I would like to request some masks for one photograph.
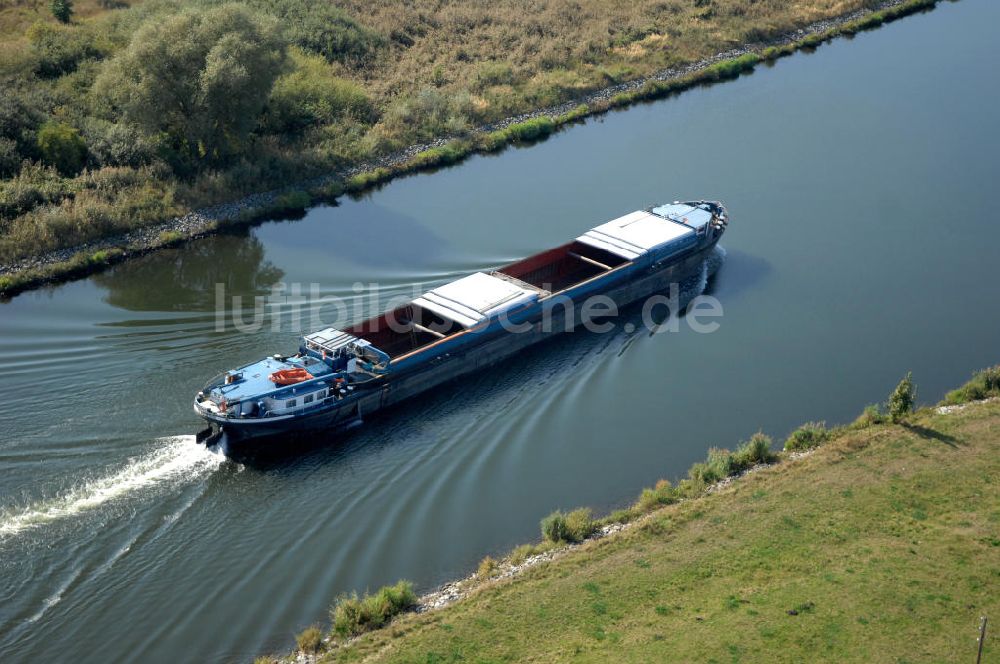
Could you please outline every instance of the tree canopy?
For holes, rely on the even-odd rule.
[[[250,133],[256,126],[274,83],[287,65],[286,46],[274,21],[256,15],[242,5],[229,4],[210,9],[188,10],[159,22],[149,22],[136,32],[128,47],[107,63],[94,86],[95,103],[103,107],[110,117],[120,116],[149,134],[164,137],[168,146],[181,157],[218,161],[243,151]]]

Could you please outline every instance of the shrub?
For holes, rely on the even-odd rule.
[[[82,28],[38,22],[34,24],[27,30],[26,34],[35,58],[34,70],[42,77],[56,77],[75,71],[84,61],[101,58],[110,50],[111,46],[100,39],[95,33]]]
[[[496,572],[498,568],[498,562],[490,556],[485,556],[480,562],[477,569],[477,576],[482,579],[487,579],[493,576]]]
[[[738,57],[721,61],[706,68],[703,72],[702,77],[709,80],[723,80],[737,77],[741,73],[751,71],[761,58],[756,53],[748,53]]]
[[[157,147],[155,139],[146,135],[133,126],[122,123],[113,123],[92,119],[81,128],[87,144],[89,153],[102,166],[121,166],[137,168],[150,164],[155,160]]]
[[[53,16],[61,23],[69,23],[74,12],[72,0],[50,0],[49,8]]]
[[[555,124],[560,125],[578,121],[586,117],[590,112],[590,107],[583,102],[571,110],[559,116],[555,120]]]
[[[863,411],[854,421],[850,426],[851,429],[864,429],[885,422],[885,417],[878,405],[872,404],[865,407]]]
[[[566,541],[568,529],[565,516],[560,510],[556,510],[547,516],[542,520],[540,525],[542,534],[545,539],[551,542],[556,543]]]
[[[644,488],[635,506],[635,508],[643,512],[647,512],[660,506],[670,504],[677,501],[677,495],[675,491],[668,480],[662,479],[655,484],[653,488]]]
[[[520,141],[528,141],[537,140],[550,134],[555,128],[555,124],[552,119],[546,116],[542,116],[527,120],[523,122],[510,125],[503,130],[509,140]]]
[[[385,586],[374,594],[367,594],[360,598],[355,594],[341,597],[332,610],[333,632],[342,637],[354,636],[383,626],[396,615],[411,608],[416,604],[417,598],[410,583],[406,581],[400,581],[392,586]]]
[[[904,418],[914,410],[916,399],[916,388],[912,380],[912,374],[908,372],[889,396],[888,404],[888,409],[891,420],[895,423],[901,422]]]
[[[286,44],[272,18],[259,16],[243,5],[226,4],[206,9],[190,8],[168,17],[151,19],[135,32],[128,47],[119,52],[103,69],[92,87],[92,97],[108,117],[121,116],[150,135],[165,134],[178,157],[194,164],[220,160],[245,151],[251,131],[257,126],[275,81],[284,70],[287,62]]]
[[[958,389],[948,392],[941,403],[952,405],[966,403],[1000,395],[1000,365],[975,372],[972,379]]]
[[[320,55],[330,62],[339,62],[351,67],[359,67],[375,58],[388,42],[382,35],[361,25],[348,14],[332,3],[289,0],[252,0],[247,4],[279,18],[283,29],[283,37],[302,48]]]
[[[444,145],[428,149],[415,155],[409,160],[407,167],[412,169],[427,168],[452,164],[457,162],[466,157],[471,149],[471,145],[468,141],[456,140],[448,142]]]
[[[386,181],[392,177],[392,172],[385,168],[378,168],[373,170],[359,173],[349,178],[346,183],[345,189],[350,192],[358,192]]]
[[[732,456],[730,474],[735,474],[761,463],[769,463],[774,460],[775,456],[771,451],[772,438],[759,431],[747,441],[742,443]]]
[[[0,137],[0,178],[5,178],[17,172],[20,167],[22,159],[15,141],[9,139],[4,137]]]
[[[311,196],[306,192],[302,190],[293,190],[277,196],[273,203],[269,208],[269,211],[275,213],[294,213],[304,211],[312,202]]]
[[[335,76],[329,64],[321,57],[293,50],[291,54],[293,70],[277,79],[270,93],[266,111],[261,122],[266,131],[277,133],[298,133],[310,127],[332,123],[347,116],[364,121],[372,121],[374,112],[364,88],[355,83]]]
[[[626,92],[620,92],[611,97],[610,101],[610,105],[614,107],[619,107],[628,105],[633,102],[634,97],[632,93]]]
[[[87,151],[86,144],[76,129],[65,124],[49,122],[42,126],[38,133],[37,144],[43,160],[47,164],[53,166],[64,175],[74,175],[82,169],[86,161]]]
[[[309,654],[317,654],[323,649],[322,631],[318,626],[313,625],[300,632],[296,637],[296,642],[299,650],[304,653]]]
[[[819,445],[826,441],[829,437],[829,432],[825,427],[825,423],[821,422],[810,422],[803,425],[791,433],[784,443],[784,451],[796,451],[810,449]]]
[[[580,542],[584,540],[592,534],[596,528],[590,508],[579,508],[566,515],[566,539],[570,542]]]
[[[631,522],[637,515],[637,508],[616,509],[600,521],[606,524],[612,524],[616,523],[623,524]]]

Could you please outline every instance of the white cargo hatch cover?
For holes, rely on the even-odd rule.
[[[596,227],[576,239],[580,242],[603,249],[630,260],[637,258],[655,248],[693,233],[692,229],[649,213],[645,211],[636,211]]]
[[[524,303],[538,299],[538,292],[524,288],[494,276],[482,272],[478,272],[431,290],[418,298],[413,303],[448,320],[452,320],[467,328],[471,327],[485,319]]]

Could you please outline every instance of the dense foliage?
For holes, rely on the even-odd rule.
[[[766,39],[817,19],[871,4],[872,0],[791,0],[784,2],[645,0],[622,4],[591,0],[554,0],[526,10],[521,0],[471,3],[448,0],[342,0],[336,4],[303,0],[145,0],[130,5],[124,0],[55,0],[50,4],[13,0],[0,9],[0,261],[6,261],[155,222],[163,215],[294,182],[409,145],[449,135],[466,147],[423,154],[428,165],[450,163],[474,145],[482,151],[546,136],[558,123],[543,117],[470,139],[469,131],[500,118],[576,98],[582,93],[722,51],[739,41]],[[752,67],[757,58],[720,64],[708,74],[721,79]],[[610,103],[654,96],[670,89],[666,83],[648,88]]]

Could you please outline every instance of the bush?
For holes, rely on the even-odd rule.
[[[496,572],[498,568],[498,562],[490,556],[486,556],[480,562],[477,569],[477,576],[481,579],[487,579],[493,576]]]
[[[875,425],[884,423],[886,419],[879,406],[874,403],[865,407],[863,411],[851,424],[849,428],[854,429],[861,429],[868,428]]]
[[[264,131],[276,133],[298,133],[310,127],[333,123],[348,116],[366,122],[373,120],[374,110],[363,88],[355,83],[335,76],[329,64],[321,57],[292,50],[293,71],[278,78],[271,91],[266,110],[261,122]]]
[[[689,471],[689,476],[692,480],[705,484],[713,484],[729,476],[733,470],[733,456],[729,451],[712,447],[708,453],[708,459],[704,462],[694,464]]]
[[[52,14],[60,23],[69,23],[74,12],[72,0],[50,0],[49,8]]]
[[[413,156],[407,164],[408,168],[415,169],[442,166],[456,163],[466,157],[471,149],[471,144],[466,141],[455,140],[449,142],[444,145],[428,149]]]
[[[359,67],[373,60],[388,42],[382,35],[362,26],[349,15],[332,3],[318,2],[304,2],[297,0],[250,0],[250,6],[264,11],[280,19],[284,38],[302,48],[320,55],[330,62],[339,62],[351,67]]]
[[[710,66],[705,69],[702,74],[702,79],[713,80],[723,80],[737,77],[741,73],[751,71],[761,58],[756,53],[748,53],[738,57],[721,61]]]
[[[1000,365],[974,373],[972,379],[961,387],[947,393],[942,403],[952,405],[961,404],[993,397],[1000,396]]]
[[[332,611],[333,632],[342,637],[351,637],[383,626],[396,615],[413,607],[418,602],[411,583],[401,580],[392,586],[385,586],[374,594],[359,598],[356,593],[340,598]]]
[[[19,216],[40,205],[56,202],[71,192],[67,182],[60,177],[54,169],[44,167],[39,164],[27,164],[13,178],[0,182],[0,219],[11,219]]]
[[[784,451],[797,451],[811,449],[825,442],[829,437],[829,432],[825,427],[825,423],[821,422],[810,422],[803,425],[791,433],[784,443]]]
[[[22,159],[15,141],[4,137],[0,137],[0,178],[5,178],[14,174],[19,170]]]
[[[577,543],[582,541],[595,531],[596,526],[589,508],[580,508],[566,514],[558,510],[545,517],[541,522],[541,529],[543,537],[550,543]]]
[[[743,471],[755,465],[763,463],[769,463],[775,459],[775,455],[771,451],[772,438],[759,431],[752,436],[748,441],[741,443],[732,457],[730,474],[735,474]]]
[[[81,128],[91,155],[101,166],[120,166],[138,168],[150,164],[155,160],[157,147],[154,139],[150,138],[135,127],[124,123],[113,123],[92,119]]]
[[[899,423],[909,414],[914,410],[916,399],[916,388],[912,380],[912,373],[907,373],[890,395],[887,406],[890,417],[893,423]]]
[[[286,67],[286,45],[275,22],[259,16],[243,5],[226,4],[208,9],[187,9],[166,18],[154,17],[135,32],[128,47],[119,52],[103,69],[91,91],[96,105],[102,106],[107,117],[121,117],[150,135],[165,135],[178,159],[194,164],[219,161],[245,151],[250,133],[258,124],[274,83]]]
[[[385,168],[379,168],[372,170],[359,173],[349,178],[345,184],[346,191],[351,192],[359,192],[375,185],[381,184],[392,177],[392,172]]]
[[[562,542],[567,540],[568,529],[565,516],[559,509],[544,518],[541,522],[540,526],[543,537],[550,542],[557,543]]]
[[[590,112],[590,107],[586,104],[580,104],[573,109],[559,116],[555,120],[555,124],[560,125],[583,120]]]
[[[302,190],[293,190],[277,196],[273,203],[268,208],[269,213],[300,213],[310,206],[312,202],[311,196],[306,192]]]
[[[42,126],[38,133],[37,144],[43,160],[47,164],[55,167],[61,174],[71,176],[79,172],[85,164],[87,155],[87,149],[86,144],[76,129],[65,124],[49,122]]]
[[[39,22],[32,25],[26,33],[32,52],[35,57],[35,72],[43,77],[57,77],[75,71],[84,61],[101,58],[109,52],[111,47],[93,33],[80,27],[72,27]]]
[[[667,480],[662,479],[657,482],[653,488],[644,488],[635,506],[635,508],[643,512],[648,512],[660,506],[670,504],[676,502],[678,497],[675,490]]]
[[[540,139],[552,133],[555,128],[555,124],[551,117],[541,116],[508,126],[503,131],[509,140],[516,141],[531,141]]]
[[[579,508],[566,515],[566,539],[570,542],[581,542],[591,535],[596,529],[590,508]]]
[[[313,625],[300,632],[296,637],[297,646],[300,651],[307,654],[318,654],[323,649],[323,635],[321,630],[318,626]]]
[[[736,475],[757,464],[772,462],[776,456],[770,451],[771,439],[760,431],[752,436],[750,440],[742,443],[733,454],[727,450],[715,448],[710,448],[706,461],[694,464],[689,470],[690,484],[683,487],[678,487],[678,492],[689,493],[695,491],[702,486],[716,483],[730,476]]]

